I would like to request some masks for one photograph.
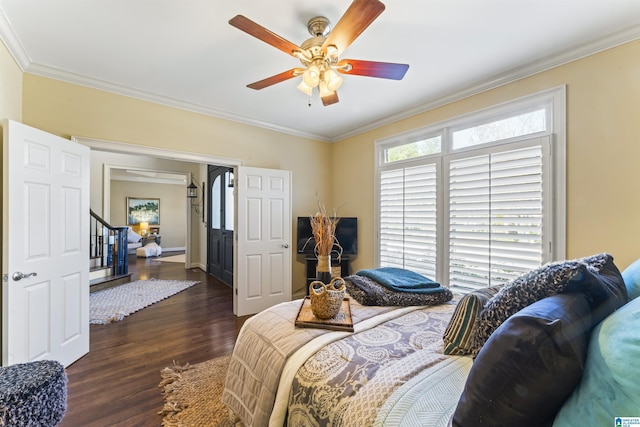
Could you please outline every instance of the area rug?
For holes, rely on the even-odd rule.
[[[179,255],[168,256],[164,256],[152,259],[154,260],[152,261],[164,262],[185,263],[186,259],[185,254],[177,254]]]
[[[163,391],[164,405],[159,414],[163,416],[162,427],[195,426],[207,427],[211,426],[230,427],[234,425],[229,418],[227,409],[221,400],[226,375],[231,355],[226,355],[193,365],[180,366],[174,362],[173,366],[164,368],[161,372],[161,381],[159,386]]]
[[[90,296],[90,324],[106,324],[122,320],[125,317],[147,306],[176,294],[198,283],[197,281],[158,280],[153,279],[149,280],[139,280],[115,287],[91,293]]]

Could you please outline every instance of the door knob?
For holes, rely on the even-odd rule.
[[[24,278],[27,278],[31,276],[37,276],[37,274],[38,273],[34,272],[27,274],[25,274],[21,272],[17,271],[19,272],[15,272],[12,276],[12,278],[14,281],[18,281]]]
[[[286,249],[287,248],[289,248],[289,245],[287,244],[283,244],[282,247]]]

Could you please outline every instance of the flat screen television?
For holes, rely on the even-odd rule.
[[[357,217],[340,217],[336,227],[335,236],[343,250],[342,255],[357,255]],[[297,251],[299,254],[314,255],[315,240],[313,237],[310,222],[310,218],[308,217],[298,217],[297,222]]]

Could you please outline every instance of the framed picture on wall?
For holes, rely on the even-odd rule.
[[[150,225],[159,225],[159,207],[160,199],[156,198],[146,198],[126,197],[126,207],[127,225],[138,225],[144,221]]]

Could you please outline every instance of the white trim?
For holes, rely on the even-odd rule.
[[[243,160],[234,158],[215,156],[203,153],[196,153],[134,144],[77,136],[72,136],[70,140],[88,146],[92,149],[100,151],[104,151],[127,154],[144,155],[152,157],[191,162],[201,164],[214,164],[224,166],[237,166],[243,164]]]
[[[1,7],[0,9],[0,38],[4,43],[10,53],[19,67],[23,73],[32,61],[26,50],[17,36],[7,17]]]
[[[296,136],[328,142],[339,141],[425,112],[483,92],[499,87],[530,76],[627,43],[640,38],[640,25],[633,26],[605,37],[555,55],[537,60],[482,81],[478,81],[474,85],[397,114],[378,119],[366,125],[332,137],[328,137],[273,124],[204,106],[146,92],[64,71],[33,62],[16,35],[5,14],[0,7],[0,37],[22,71],[37,75],[146,101],[190,111]]]
[[[525,65],[508,71],[489,80],[479,82],[475,85],[439,98],[415,108],[378,120],[369,124],[333,137],[330,141],[337,141],[385,126],[396,122],[470,97],[495,88],[509,84],[522,79],[569,63],[621,45],[636,40],[640,38],[640,25],[623,30],[604,38],[568,51],[546,58]]]
[[[548,116],[547,131],[468,148],[475,151],[484,147],[489,147],[547,136],[551,150],[545,150],[551,157],[553,173],[548,175],[551,181],[548,185],[553,186],[553,216],[544,223],[551,231],[550,236],[545,236],[545,244],[549,244],[547,253],[550,259],[543,259],[543,262],[564,259],[566,255],[566,85],[556,87],[450,119],[375,141],[374,146],[375,178],[374,187],[374,218],[376,230],[374,241],[374,261],[376,267],[380,266],[380,179],[381,171],[409,167],[414,163],[425,163],[432,157],[445,157],[451,154],[450,145],[451,128],[460,128],[466,126],[473,126],[494,117],[502,117],[508,112],[530,109],[544,105],[552,113]],[[438,134],[443,135],[442,146],[442,153],[384,164],[384,150],[402,143],[431,137]],[[443,249],[440,245],[443,237],[438,234],[438,247],[440,274],[447,271],[448,266],[441,264]],[[444,213],[442,227],[448,228],[446,211],[437,210],[439,214]],[[446,180],[442,177],[442,191],[446,191]],[[462,149],[455,152],[460,153],[467,150]]]
[[[141,155],[172,160],[191,162],[201,164],[214,164],[224,166],[235,167],[243,164],[243,160],[239,159],[215,156],[201,153],[194,153],[139,145],[98,139],[86,137],[72,136],[70,140],[88,146],[93,150],[112,152],[135,155]],[[109,222],[110,210],[110,183],[111,169],[116,168],[112,165],[105,165],[103,173],[103,218]],[[186,235],[185,266],[192,269],[194,265],[202,268],[202,264],[192,264],[191,259],[191,234],[192,226],[191,203],[186,203]],[[188,182],[191,182],[192,177],[192,173],[186,173],[185,176]],[[124,168],[119,165],[119,169]],[[206,271],[206,267],[202,269]]]

